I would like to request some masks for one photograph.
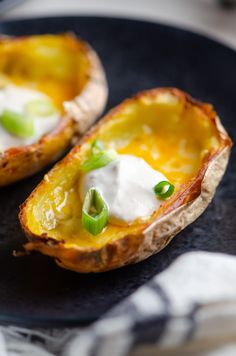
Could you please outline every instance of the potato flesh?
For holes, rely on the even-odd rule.
[[[109,224],[103,232],[95,237],[88,233],[81,225],[81,203],[78,192],[78,183],[80,176],[80,162],[88,155],[90,144],[95,138],[103,141],[106,147],[115,148],[120,154],[132,154],[143,158],[154,168],[163,173],[176,187],[177,193],[182,185],[194,179],[201,168],[204,157],[210,152],[216,151],[219,146],[219,137],[215,126],[198,107],[183,102],[178,98],[159,95],[155,101],[142,98],[128,103],[109,120],[105,122],[91,135],[83,143],[80,150],[69,155],[62,165],[56,166],[45,178],[44,183],[39,186],[37,192],[28,202],[26,208],[26,222],[32,233],[37,235],[46,234],[50,237],[66,241],[66,247],[78,246],[82,248],[99,248],[111,241],[122,238],[128,234],[135,234],[151,223],[158,213],[151,217],[146,222],[140,221],[132,225],[122,227]]]
[[[81,43],[77,42],[73,36],[69,35],[44,35],[40,36],[33,36],[17,39],[0,41],[0,84],[3,85],[11,82],[17,85],[24,86],[42,91],[53,99],[58,108],[62,109],[62,105],[63,101],[73,99],[81,90],[84,86],[87,80],[86,76],[89,65],[84,48]]]

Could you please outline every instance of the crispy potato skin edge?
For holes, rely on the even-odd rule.
[[[63,161],[72,157],[74,152],[78,150],[83,143],[102,125],[132,100],[136,100],[144,95],[155,96],[164,91],[168,91],[173,93],[178,97],[183,98],[190,103],[199,107],[204,111],[217,128],[221,139],[221,145],[219,150],[207,158],[194,181],[187,189],[182,191],[180,195],[168,206],[157,219],[144,229],[140,234],[128,235],[121,239],[113,241],[98,249],[91,248],[84,250],[77,248],[66,248],[63,241],[59,241],[43,235],[37,236],[32,233],[27,225],[24,210],[27,203],[27,200],[22,204],[19,216],[22,227],[29,240],[25,247],[26,251],[30,251],[37,250],[44,254],[55,258],[57,264],[64,268],[83,273],[96,272],[102,272],[117,268],[143,260],[163,249],[173,238],[177,234],[201,215],[212,199],[216,189],[225,171],[228,161],[232,144],[233,143],[221,124],[219,119],[210,105],[201,103],[193,99],[185,93],[177,89],[160,88],[140,93],[133,98],[125,100],[124,102],[109,112],[81,141],[59,164],[63,164]],[[37,193],[37,189],[32,194]]]
[[[51,132],[43,136],[36,144],[20,147],[12,148],[0,153],[0,187],[5,186],[30,176],[39,171],[56,160],[62,155],[66,148],[75,143],[80,135],[84,133],[94,122],[104,109],[107,100],[108,92],[108,88],[104,70],[99,58],[93,49],[85,42],[81,40],[71,33],[64,34],[64,37],[72,37],[81,44],[81,47],[89,60],[90,66],[88,74],[88,80],[80,94],[73,100],[65,104],[65,112],[58,126]],[[15,37],[1,36],[0,41],[20,41],[26,37]]]

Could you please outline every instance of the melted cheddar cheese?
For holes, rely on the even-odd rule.
[[[73,99],[80,92],[87,80],[86,74],[89,64],[82,44],[77,41],[70,35],[39,35],[37,36],[30,36],[18,39],[13,39],[10,41],[4,39],[0,41],[0,85],[12,83],[17,85],[35,89],[44,93],[51,97],[58,108],[62,110],[62,105],[65,100]]]

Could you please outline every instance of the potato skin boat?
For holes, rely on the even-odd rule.
[[[60,76],[64,76],[65,81],[70,81],[65,74],[60,74],[60,70],[70,73],[73,69],[72,64],[77,68],[81,60],[81,66],[78,70],[81,74],[81,79],[79,84],[71,83],[72,91],[65,87],[65,91],[70,91],[70,93],[65,93],[65,103],[62,93],[56,103],[61,107],[61,118],[57,127],[51,132],[45,135],[36,143],[31,145],[11,148],[4,151],[0,152],[0,187],[13,183],[21,179],[29,176],[41,170],[46,166],[60,157],[67,147],[76,142],[78,137],[88,129],[102,112],[106,103],[108,91],[105,73],[99,58],[94,50],[85,42],[81,40],[71,33],[51,35],[40,35],[20,37],[12,37],[4,36],[0,37],[0,75],[11,82],[25,85],[29,87],[36,85],[41,90],[53,98],[53,90],[55,90],[56,80],[61,81]],[[59,68],[60,62],[58,65],[58,74],[56,73],[57,63],[51,58],[47,58],[47,52],[44,57],[40,50],[50,50],[50,47],[59,52],[58,57],[64,50],[68,63],[61,63],[65,68]],[[54,74],[55,78],[45,85],[43,83],[44,78],[50,73],[50,66]],[[22,62],[20,62],[19,57],[22,53]],[[50,88],[52,85],[55,80],[54,87]],[[35,70],[30,69],[35,65]],[[75,73],[74,76],[79,75],[80,73]],[[68,56],[66,56],[68,50]]]
[[[102,272],[120,267],[143,260],[163,249],[171,240],[179,232],[201,215],[212,199],[226,168],[230,153],[232,142],[211,105],[202,103],[193,99],[187,94],[175,88],[160,88],[143,92],[130,99],[126,100],[108,113],[80,142],[64,159],[55,166],[21,206],[19,216],[22,227],[29,240],[25,247],[26,251],[36,250],[54,258],[57,264],[64,268],[83,273],[94,272]],[[80,153],[85,145],[93,139],[113,120],[132,105],[140,102],[147,103],[158,100],[164,95],[170,96],[182,102],[183,108],[190,107],[197,111],[217,134],[218,146],[210,149],[202,160],[200,167],[193,178],[180,185],[178,191],[160,207],[159,212],[153,217],[134,231],[128,231],[120,238],[111,240],[99,247],[95,246],[83,247],[67,243],[67,235],[64,239],[58,240],[50,235],[50,231],[46,231],[39,234],[35,232],[31,224],[34,220],[32,209],[36,204],[41,193],[47,189],[47,184],[61,171],[70,165],[76,155]]]

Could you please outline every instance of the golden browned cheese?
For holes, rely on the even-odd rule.
[[[39,142],[28,146],[11,148],[0,153],[0,186],[8,184],[35,173],[62,154],[66,147],[71,144],[73,137],[83,132],[92,124],[103,109],[107,98],[107,86],[104,72],[96,53],[86,44],[71,34],[62,34],[58,35],[39,35],[15,38],[11,37],[0,37],[0,85],[3,86],[11,83],[25,87],[38,90],[48,95],[60,111],[61,117],[58,125],[55,130],[43,136]],[[65,110],[63,105],[64,101],[69,101]]]
[[[209,203],[224,172],[227,163],[231,145],[231,140],[223,128],[216,114],[210,105],[198,102],[179,90],[175,89],[162,88],[147,91],[125,101],[106,115],[61,162],[53,168],[21,207],[20,218],[22,226],[30,240],[26,246],[26,250],[38,250],[55,258],[60,266],[82,272],[96,272],[108,270],[141,260],[162,249],[176,234],[200,215]],[[175,194],[169,199],[163,202],[158,210],[147,221],[137,221],[130,225],[119,226],[109,223],[102,233],[94,237],[84,229],[81,223],[81,202],[78,189],[81,174],[80,165],[88,156],[91,143],[94,139],[102,140],[106,147],[115,149],[121,154],[131,154],[142,158],[155,169],[163,173],[176,187]]]

